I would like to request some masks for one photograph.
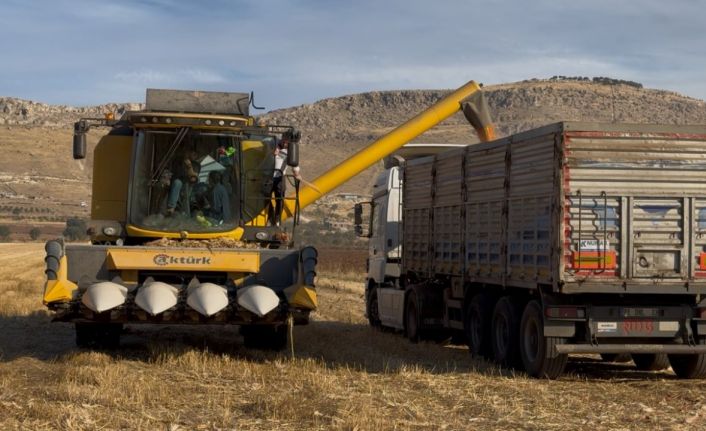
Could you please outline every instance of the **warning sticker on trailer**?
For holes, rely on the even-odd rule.
[[[603,332],[613,332],[617,331],[617,322],[597,322],[597,326],[596,328],[598,333]]]
[[[582,240],[578,241],[577,246],[577,250],[586,251],[604,251],[609,250],[610,244],[608,240],[596,240],[590,239],[588,240]]]

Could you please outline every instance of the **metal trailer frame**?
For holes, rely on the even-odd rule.
[[[541,302],[545,337],[562,341],[552,348],[551,356],[572,353],[706,353],[706,301],[701,301],[706,285],[706,126],[676,126],[561,122],[492,141],[404,163],[402,288],[420,304],[419,327],[465,329],[468,303],[478,293],[514,299],[524,305],[533,298]],[[378,289],[379,294],[395,296],[394,288]],[[406,307],[402,323],[396,326],[408,327]]]

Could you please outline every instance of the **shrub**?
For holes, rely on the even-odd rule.
[[[71,241],[77,241],[84,240],[88,237],[86,233],[87,227],[85,220],[78,218],[74,217],[66,220],[66,227],[63,232],[64,237]]]
[[[11,232],[9,227],[5,225],[0,225],[0,240],[2,241],[6,241],[9,239]]]
[[[37,227],[34,227],[29,231],[29,235],[32,240],[37,240],[41,235],[41,229]]]

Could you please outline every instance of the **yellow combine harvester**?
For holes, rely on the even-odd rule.
[[[295,192],[280,202],[284,208],[282,218],[294,218],[292,232],[285,232],[273,218],[275,202],[271,194],[274,171],[274,148],[284,137],[290,141],[287,162],[291,166],[298,165],[298,133],[292,126],[263,124],[248,113],[252,100],[248,94],[165,90],[148,90],[145,110],[127,112],[119,119],[82,119],[74,125],[74,159],[86,157],[86,133],[91,127],[106,126],[110,131],[100,139],[94,151],[93,192],[89,232],[92,244],[65,244],[60,239],[46,243],[47,279],[43,301],[55,314],[55,320],[75,323],[77,345],[107,347],[118,346],[123,324],[145,323],[174,324],[239,324],[247,346],[281,350],[287,343],[287,322],[307,323],[310,312],[316,309],[315,272],[317,253],[313,247],[295,247],[292,238],[300,210],[462,108],[484,141],[494,134],[479,86],[471,81],[412,119],[300,189],[298,179],[285,175]]]

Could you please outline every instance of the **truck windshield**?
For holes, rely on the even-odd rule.
[[[133,224],[147,229],[172,232],[216,232],[232,230],[239,225],[241,217],[241,149],[242,135],[199,132],[184,128],[176,131],[141,131],[137,134],[134,172],[131,186],[130,219]]]

